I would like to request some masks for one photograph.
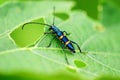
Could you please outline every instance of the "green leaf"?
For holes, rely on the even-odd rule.
[[[90,19],[84,12],[80,11],[70,11],[70,8],[72,8],[73,4],[68,2],[49,2],[45,1],[41,2],[33,2],[29,1],[31,2],[10,2],[7,4],[2,6],[0,12],[3,15],[0,15],[0,69],[0,73],[3,78],[8,75],[10,74],[10,77],[14,76],[18,76],[17,78],[21,79],[21,77],[25,79],[28,79],[32,76],[29,74],[36,75],[31,79],[40,79],[52,79],[52,80],[56,79],[56,74],[58,74],[58,78],[63,79],[69,79],[80,80],[81,78],[85,80],[92,79],[100,79],[105,77],[103,75],[113,76],[118,77],[120,74],[120,67],[119,63],[120,53],[120,39],[119,35],[120,25],[119,23],[115,25],[115,24],[110,27],[104,26],[101,24],[95,21]],[[71,35],[67,36],[70,40],[74,41],[79,44],[82,50],[85,54],[80,53],[76,45],[74,45],[75,47],[76,53],[72,54],[68,49],[62,50],[60,42],[57,38],[48,49],[47,47],[46,47],[52,39],[53,35],[47,35],[39,41],[38,42],[35,46],[27,48],[21,48],[17,47],[15,43],[10,37],[19,26],[25,24],[23,23],[29,22],[33,20],[40,19],[44,16],[45,22],[45,23],[50,24],[52,24],[53,13],[52,6],[53,8],[52,4],[56,6],[56,13],[63,13],[68,15],[70,17],[64,19],[60,16],[56,15],[55,21],[55,25],[62,31],[67,31]],[[66,53],[70,65],[66,64],[65,56],[64,56]],[[26,73],[31,76],[27,76],[25,77],[23,76],[19,77],[22,73]],[[37,37],[32,43],[36,42],[37,41],[39,37],[35,34]],[[45,27],[45,28],[47,32],[49,27]],[[41,30],[40,33],[44,33]],[[28,28],[27,26],[24,30]],[[26,32],[26,34],[28,34],[29,35],[30,34]],[[108,79],[112,78],[111,76],[110,78],[106,78]],[[37,75],[41,75],[42,76],[37,76]],[[63,8],[62,7],[65,7],[65,9]],[[48,78],[47,77],[43,76],[48,76]],[[61,7],[62,4],[63,6]],[[70,78],[67,77],[72,77]]]
[[[112,27],[117,24],[119,24],[120,20],[120,15],[119,17],[120,11],[119,7],[118,7],[114,4],[113,4],[108,1],[109,2],[104,2],[103,7],[103,11],[101,15],[103,15],[101,17],[101,21],[104,26],[107,27]]]
[[[5,0],[0,0],[0,5],[8,1]]]
[[[79,9],[80,10],[84,10],[87,14],[89,16],[94,19],[98,20],[99,19],[99,15],[100,9],[101,5],[100,7],[101,0],[72,0],[75,1],[75,7],[74,5],[73,10]],[[90,4],[91,3],[93,4]]]

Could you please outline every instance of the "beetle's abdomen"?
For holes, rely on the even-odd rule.
[[[62,35],[58,38],[64,43],[64,44],[68,49],[74,53],[75,53],[75,50],[72,44],[66,36]]]

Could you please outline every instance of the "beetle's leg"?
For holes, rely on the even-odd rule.
[[[65,58],[67,64],[69,65],[69,63],[66,53],[64,52],[63,51]],[[64,51],[65,46],[62,44],[62,43],[61,41],[62,46],[61,46],[63,50]]]
[[[61,31],[67,35],[70,35],[70,33],[65,32],[67,31]]]
[[[55,35],[51,40],[47,47],[50,47],[53,41],[56,37]],[[50,31],[48,32],[44,32],[44,36],[46,34],[54,34],[56,32]]]
[[[76,44],[80,52],[81,54],[82,52],[79,46],[76,42],[72,41],[70,41],[74,44]]]
[[[56,37],[55,35],[51,40],[47,47],[50,47],[52,43]]]

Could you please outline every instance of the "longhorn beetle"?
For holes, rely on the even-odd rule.
[[[79,46],[76,42],[73,41],[68,39],[66,35],[68,35],[70,34],[65,31],[61,31],[58,27],[54,25],[55,23],[55,7],[53,7],[53,24],[51,25],[37,22],[29,22],[22,25],[22,31],[23,29],[25,26],[25,25],[30,24],[36,24],[45,25],[49,27],[49,32],[45,32],[44,34],[54,34],[55,36],[54,35],[53,40],[52,38],[48,46],[49,48],[51,45],[51,44],[56,37],[58,38],[61,43],[62,41],[62,49],[64,50],[65,45],[71,52],[75,53],[76,52],[74,47],[73,44],[75,44],[78,48],[80,53],[82,53],[82,52]],[[66,54],[67,53],[64,53],[66,62],[68,63],[66,64],[69,64]]]

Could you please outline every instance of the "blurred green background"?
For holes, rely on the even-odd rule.
[[[120,42],[120,14],[120,0],[0,0],[0,80],[57,80],[120,80]],[[78,43],[85,54],[80,54],[76,46],[75,47],[77,53],[73,54],[65,48],[65,52],[61,49],[61,45],[58,40],[54,40],[51,47],[48,48],[46,47],[49,43],[53,36],[54,35],[46,35],[43,37],[44,31],[48,31],[48,27],[41,25],[27,25],[22,31],[22,25],[27,22],[39,22],[43,23],[52,24],[53,14],[53,6],[57,7],[56,8],[55,13],[55,25],[63,31],[66,31],[71,34],[67,37],[70,39]],[[70,65],[67,65],[64,57],[64,53],[66,53],[69,61]]]

